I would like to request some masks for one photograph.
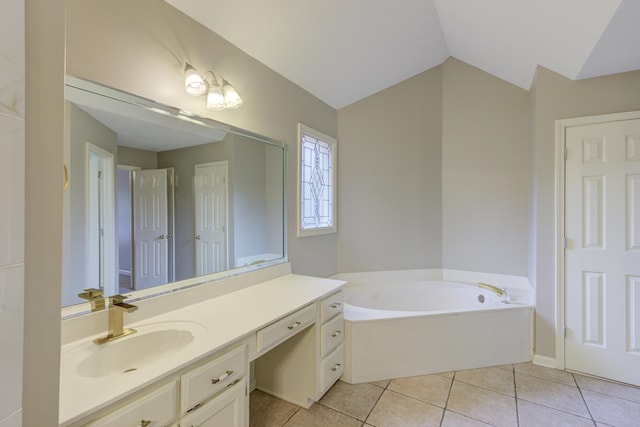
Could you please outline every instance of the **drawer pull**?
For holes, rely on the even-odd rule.
[[[330,307],[335,309],[336,308],[340,307],[341,305],[341,303],[339,302],[334,302],[336,303],[332,303],[330,306]]]
[[[228,388],[233,386],[237,384],[241,381],[241,379],[237,379],[235,380],[226,386]]]
[[[288,326],[288,329],[291,330],[301,325],[301,322],[300,321],[296,321],[296,322]]]
[[[151,420],[146,420],[142,419],[140,423],[140,427],[146,427],[150,425],[151,424]]]
[[[335,364],[331,369],[331,371],[335,372],[336,371],[340,368],[341,364],[339,363]]]
[[[211,379],[211,384],[216,384],[230,376],[235,372],[231,370],[227,370],[224,374],[217,378]]]
[[[334,338],[335,338],[339,335],[341,334],[341,330],[337,330],[330,335]]]

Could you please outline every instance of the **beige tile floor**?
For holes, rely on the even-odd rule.
[[[250,427],[306,427],[395,426],[399,427],[420,426],[462,427],[501,426],[535,427],[578,426],[615,427],[640,426],[640,389],[589,377],[525,363],[451,372],[354,385],[338,381],[319,402],[305,409],[256,390],[250,394]]]

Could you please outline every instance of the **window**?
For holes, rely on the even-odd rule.
[[[332,233],[336,232],[336,139],[323,134],[299,123],[298,128],[299,161],[298,166],[298,237]]]

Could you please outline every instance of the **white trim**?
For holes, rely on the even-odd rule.
[[[564,155],[566,144],[566,128],[628,120],[640,119],[640,111],[618,113],[556,120],[556,151],[555,162],[556,184],[555,192],[556,198],[555,237],[555,260],[556,316],[556,335],[555,368],[565,370],[565,338],[564,334],[565,326],[565,260],[563,242],[565,231],[565,186],[566,176]],[[543,356],[534,356],[534,364],[536,357],[543,358]]]
[[[538,355],[534,355],[532,360],[532,364],[549,368],[555,368],[562,369],[557,367],[556,363],[556,359],[550,357]]]
[[[337,140],[334,138],[313,129],[301,123],[298,123],[298,139],[297,146],[298,150],[297,161],[297,198],[296,202],[297,218],[297,237],[301,237],[337,233]],[[332,146],[331,154],[332,180],[331,193],[332,191],[332,226],[312,229],[301,229],[301,207],[302,185],[301,181],[302,139],[303,134],[311,136],[320,140]]]
[[[90,164],[91,162],[90,158],[91,154],[99,157],[100,166],[104,175],[101,181],[102,191],[102,209],[104,217],[103,232],[103,255],[101,260],[102,264],[101,284],[106,295],[118,294],[118,282],[116,281],[115,242],[115,195],[114,154],[101,148],[90,142],[86,141],[85,146],[85,182],[87,182],[85,199],[87,204],[85,207],[86,211],[86,224],[85,224],[87,248],[89,247],[90,234],[88,230],[90,223],[89,217],[90,209],[89,205],[91,185],[92,180],[89,175],[91,170]],[[88,256],[89,252],[87,249],[86,253]]]

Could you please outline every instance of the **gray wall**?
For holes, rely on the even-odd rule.
[[[297,171],[297,123],[301,122],[329,135],[337,135],[337,111],[268,68],[198,23],[160,0],[140,0],[133,2],[122,0],[103,1],[95,0],[67,0],[67,72],[91,80],[246,129],[288,143],[288,171]],[[297,239],[295,231],[295,221],[288,221],[289,256],[295,272],[323,276],[334,274],[337,270],[337,235],[330,235]],[[240,109],[217,112],[205,109],[205,98],[188,96],[184,92],[184,64],[186,60],[202,72],[211,69],[227,78],[244,98],[244,104]],[[295,218],[296,173],[289,173],[287,183],[287,210],[289,218]]]
[[[343,272],[442,267],[442,187],[441,183],[442,99],[442,67],[436,67],[338,111],[338,270]]]
[[[500,79],[451,57],[443,65],[442,211],[443,225],[443,268],[526,276],[528,272],[529,167],[530,163],[529,134],[529,93]]]
[[[69,147],[70,151],[69,174],[70,185],[64,196],[70,198],[68,229],[64,230],[65,239],[69,239],[68,246],[68,253],[64,253],[63,274],[63,280],[66,285],[62,297],[62,305],[66,306],[80,302],[77,294],[87,287],[97,287],[98,283],[88,284],[86,278],[86,265],[84,261],[87,253],[86,216],[87,203],[86,196],[87,192],[86,143],[88,142],[114,155],[114,166],[117,160],[117,135],[113,131],[73,104],[68,103],[68,115],[64,118],[70,122]],[[117,178],[114,172],[114,189]]]

